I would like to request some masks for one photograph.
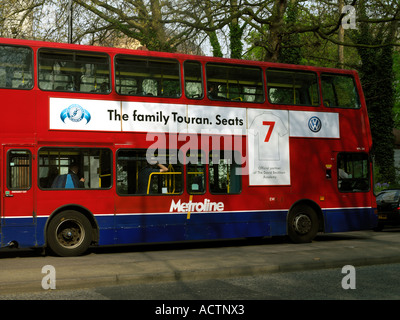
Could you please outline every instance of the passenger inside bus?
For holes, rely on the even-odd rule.
[[[78,175],[74,185],[75,188],[96,189],[107,189],[111,187],[112,183],[112,177],[111,173],[112,163],[112,155],[111,150],[104,148],[78,148],[44,147],[39,150],[39,179],[40,187],[44,189],[54,189],[55,187],[63,189],[65,184],[54,182],[57,176],[65,175],[64,179],[70,174],[74,173]],[[73,168],[75,164],[78,168]]]
[[[151,163],[150,163],[139,171],[138,176],[138,193],[141,194],[146,194],[151,193],[151,187],[149,190],[149,180],[151,173],[167,172],[168,168],[162,164],[161,164],[156,161],[155,161]]]
[[[51,187],[54,188],[84,188],[84,184],[85,180],[83,177],[79,179],[78,174],[79,169],[78,165],[72,164],[69,169],[69,173],[67,174],[58,175],[53,182]]]
[[[217,84],[212,83],[208,83],[208,95],[209,99],[217,99],[218,97],[218,88]]]

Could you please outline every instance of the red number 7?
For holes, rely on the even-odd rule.
[[[263,125],[269,126],[267,134],[265,138],[264,142],[269,142],[273,129],[275,125],[275,122],[269,121],[263,121]]]

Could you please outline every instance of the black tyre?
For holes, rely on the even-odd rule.
[[[310,207],[306,205],[298,205],[289,211],[287,222],[288,235],[291,240],[296,243],[307,243],[312,241],[318,232],[319,226],[318,218],[316,212]]]
[[[57,255],[62,256],[75,256],[80,255],[87,251],[92,241],[92,228],[88,219],[82,214],[76,211],[69,210],[57,214],[50,222],[47,231],[47,243],[50,250]]]

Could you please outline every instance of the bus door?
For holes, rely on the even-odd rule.
[[[35,232],[34,192],[32,186],[32,177],[34,157],[33,147],[29,146],[12,146],[8,145],[3,147],[2,156],[2,173],[1,177],[2,181],[1,225],[2,235],[2,246],[11,245],[35,245]]]
[[[371,191],[372,186],[371,181],[371,165],[369,155],[365,152],[345,152],[335,152],[336,162],[336,181],[338,193],[337,203],[335,205],[336,209],[331,209],[326,212],[325,223],[325,232],[343,232],[347,231],[371,229],[375,226],[375,218],[372,199],[373,195]]]
[[[337,164],[337,181],[339,192],[349,194],[365,193],[369,191],[371,187],[371,179],[370,164],[368,154],[363,152],[340,152],[336,154]]]

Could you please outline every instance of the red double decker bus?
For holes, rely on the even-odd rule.
[[[320,232],[340,232],[373,228],[377,222],[372,186],[371,137],[365,101],[357,73],[353,71],[154,52],[8,39],[0,39],[1,154],[0,161],[1,193],[1,246],[48,247],[56,254],[66,256],[82,254],[92,245],[131,244],[135,243],[287,235],[295,242],[309,242]]]

